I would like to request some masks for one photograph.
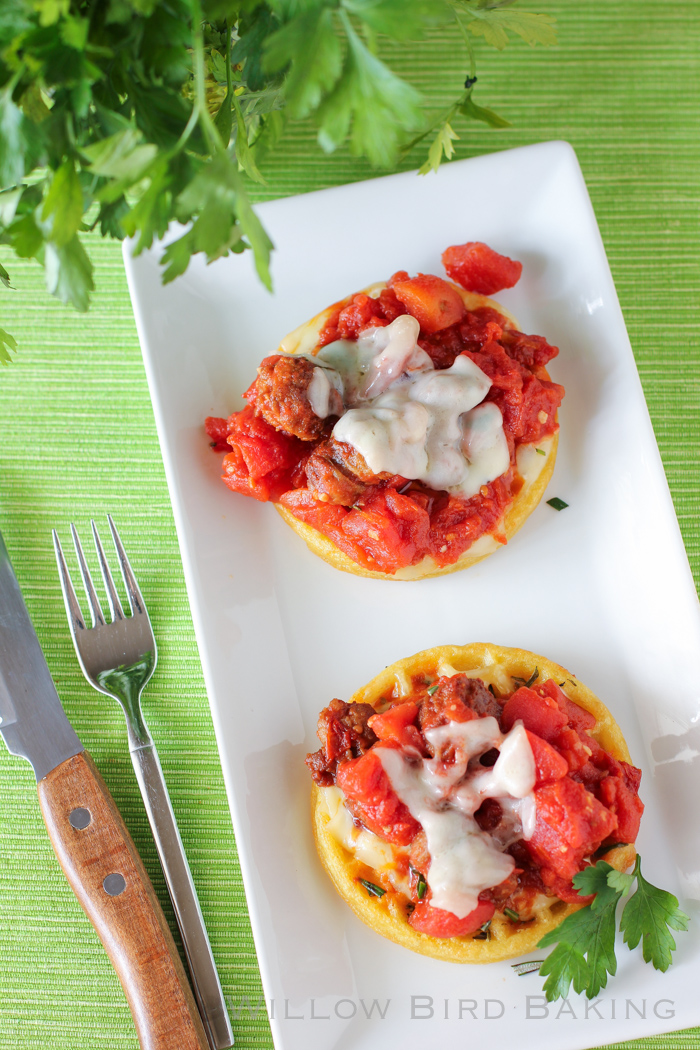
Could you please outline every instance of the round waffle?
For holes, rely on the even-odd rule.
[[[386,892],[382,898],[369,895],[359,880],[377,881],[376,873],[358,860],[328,829],[330,818],[323,790],[314,785],[312,792],[313,829],[318,853],[338,892],[363,922],[387,938],[415,952],[448,961],[464,963],[487,963],[519,956],[534,950],[542,937],[585,904],[567,903],[557,897],[541,895],[534,908],[535,919],[528,922],[514,922],[497,910],[490,922],[489,939],[476,939],[471,935],[463,937],[437,938],[417,931],[407,922],[411,904],[400,893]],[[629,762],[630,756],[620,728],[604,704],[566,669],[543,657],[524,650],[482,643],[463,646],[439,646],[399,661],[386,668],[350,698],[350,703],[368,703],[377,708],[384,703],[388,694],[397,699],[410,695],[413,676],[439,677],[459,672],[481,679],[501,694],[513,691],[513,678],[528,681],[536,670],[539,682],[554,678],[567,697],[596,718],[596,725],[588,731],[601,747],[619,760]],[[636,854],[634,845],[623,845],[597,856],[622,872],[633,864]]]
[[[515,453],[520,486],[496,530],[483,534],[451,564],[441,566],[428,554],[417,564],[401,568],[391,574],[370,569],[357,563],[328,537],[311,525],[298,519],[284,506],[276,504],[276,508],[284,520],[304,541],[312,552],[339,570],[366,577],[389,580],[417,580],[451,573],[470,567],[496,551],[514,536],[540,502],[554,471],[558,442],[558,431],[530,445],[520,445]],[[333,313],[352,302],[353,294],[326,309],[282,339],[278,352],[313,355],[317,354],[319,334]],[[512,329],[520,330],[518,322],[501,304],[485,296],[468,291],[448,281],[460,295],[469,311],[486,307],[497,311]],[[361,291],[374,299],[387,286],[385,282],[378,282]],[[541,377],[549,380],[549,374],[542,368]]]

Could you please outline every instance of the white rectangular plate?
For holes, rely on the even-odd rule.
[[[698,922],[681,935],[673,967],[661,975],[618,940],[619,972],[592,1008],[579,995],[545,1008],[539,975],[517,978],[509,964],[464,967],[417,956],[379,937],[359,922],[336,894],[316,857],[310,827],[305,752],[315,749],[318,712],[334,697],[346,698],[390,662],[436,644],[488,641],[530,649],[567,666],[607,704],[623,728],[635,762],[643,767],[642,795],[647,807],[638,844],[648,880],[677,892],[692,912],[700,895],[700,838],[696,814],[699,777],[700,616],[693,585],[612,279],[580,169],[569,145],[553,142],[451,164],[425,178],[402,174],[265,204],[257,209],[275,244],[273,296],[256,278],[249,252],[205,266],[198,256],[177,282],[161,287],[157,249],[125,262],[161,443],[275,1042],[278,1049],[463,1047],[467,1041],[505,1050],[526,1036],[544,1050],[588,1047],[687,1027],[700,1022]],[[466,572],[416,583],[374,581],[339,573],[312,555],[272,508],[229,492],[219,480],[221,457],[211,452],[202,427],[204,418],[237,410],[261,358],[275,350],[282,336],[332,302],[398,270],[441,274],[440,254],[448,245],[478,239],[525,264],[519,286],[499,296],[528,333],[542,334],[562,349],[549,371],[565,388],[558,463],[547,496],[561,496],[570,506],[560,514],[543,502],[509,546]]]

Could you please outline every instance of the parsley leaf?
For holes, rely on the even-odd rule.
[[[622,895],[629,893],[634,882],[634,875],[625,873],[612,869],[608,874],[607,879],[608,885]],[[606,847],[608,850],[613,847]]]
[[[491,109],[477,105],[473,100],[470,93],[459,108],[459,113],[464,116],[474,120],[477,120],[495,128],[511,127],[510,122],[501,117]]]
[[[13,100],[13,93],[16,77],[0,93],[0,189],[17,185],[32,167],[32,151],[35,138],[34,127]]]
[[[540,972],[549,977],[544,986],[545,994],[550,1001],[560,996],[566,997],[572,980],[576,992],[586,991],[588,997],[593,998],[606,986],[608,974],[615,975],[617,966],[614,948],[615,936],[615,910],[621,894],[609,886],[606,877],[612,866],[603,861],[585,869],[574,877],[574,885],[581,895],[597,894],[590,905],[568,916],[560,926],[546,934],[537,946],[544,947],[558,942],[558,946],[543,963]]]
[[[556,33],[553,27],[556,20],[548,15],[498,9],[478,8],[470,6],[469,13],[474,20],[469,25],[470,31],[476,35],[482,35],[487,43],[501,50],[508,44],[507,30],[515,33],[531,46],[539,43],[545,46],[551,46],[557,43]]]
[[[666,971],[672,961],[672,951],[677,947],[669,929],[684,931],[688,928],[689,918],[678,906],[678,899],[668,892],[653,886],[644,879],[641,873],[641,862],[638,855],[633,874],[637,881],[637,890],[627,902],[622,913],[620,928],[629,947],[635,949],[641,938],[643,958],[647,962],[651,962],[656,969]]]
[[[538,947],[557,946],[541,965],[540,973],[547,978],[543,988],[549,1001],[566,997],[572,984],[577,994],[584,991],[589,999],[595,998],[607,984],[608,975],[614,976],[617,969],[615,951],[616,909],[621,898],[629,892],[636,879],[637,889],[624,906],[620,923],[625,942],[633,949],[642,940],[644,960],[664,972],[672,962],[671,953],[677,947],[668,929],[687,930],[689,919],[679,908],[677,899],[670,893],[650,885],[641,875],[641,861],[638,855],[632,874],[620,873],[605,861],[589,866],[574,876],[573,884],[582,896],[596,894],[590,904],[567,917],[560,926],[549,932],[540,940]]]
[[[150,143],[144,144],[142,135],[138,129],[129,124],[125,128],[115,134],[83,148],[82,153],[90,161],[89,170],[98,175],[125,181],[127,186],[140,179],[157,154],[157,147]]]
[[[459,137],[452,128],[449,122],[446,121],[440,128],[429,149],[428,158],[419,170],[419,174],[427,174],[430,170],[437,171],[440,165],[443,155],[446,160],[450,160],[454,153],[453,141],[457,141]]]
[[[585,990],[588,980],[589,971],[583,954],[572,945],[567,942],[562,942],[542,963],[539,968],[540,975],[544,976],[548,975],[543,987],[547,1000],[551,1002],[557,998],[567,998],[572,982],[575,990],[578,994]],[[547,946],[550,942],[543,943],[544,939],[537,946]],[[574,916],[569,916],[566,921]]]
[[[396,39],[419,39],[424,35],[426,27],[437,26],[450,20],[451,14],[448,4],[441,0],[342,0],[344,8],[358,17],[375,32],[385,34]]]
[[[269,270],[269,261],[273,245],[244,192],[242,185],[239,181],[238,213],[241,227],[254,253],[256,269],[259,277],[268,290],[272,290],[272,285]]]
[[[339,83],[319,109],[320,125],[319,142],[324,150],[331,153],[350,133],[350,148],[355,155],[365,153],[370,161],[379,166],[389,166],[395,162],[399,150],[401,130],[417,128],[421,122],[420,106],[421,97],[415,89],[393,73],[363,44],[346,15],[341,10],[340,18],[345,30],[348,46],[343,72]]]
[[[261,184],[266,184],[266,181],[258,170],[254,157],[248,141],[248,130],[239,100],[234,93],[232,101],[236,114],[236,128],[235,151],[239,165],[252,180]]]
[[[332,11],[328,7],[304,12],[268,37],[265,46],[265,68],[274,72],[290,67],[284,87],[290,115],[297,118],[304,118],[317,108],[324,94],[332,88],[340,76],[342,65],[342,50],[340,37],[335,33]]]
[[[51,219],[50,239],[57,246],[66,245],[73,237],[80,227],[83,213],[83,197],[79,178],[73,160],[66,160],[53,175],[41,214],[42,220]]]
[[[88,309],[90,292],[95,289],[92,278],[92,265],[76,233],[65,245],[57,246],[50,242],[45,246],[45,275],[48,290],[64,302],[69,302],[82,313]]]
[[[17,343],[13,336],[6,332],[4,329],[0,328],[0,365],[7,365],[12,361],[11,352],[16,352],[17,348]]]

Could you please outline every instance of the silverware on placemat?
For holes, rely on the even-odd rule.
[[[157,656],[156,642],[142,596],[112,518],[108,514],[108,521],[131,611],[130,617],[124,614],[94,521],[90,524],[112,620],[106,621],[97,596],[75,527],[70,526],[92,622],[88,628],[80,609],[57,534],[54,529],[53,539],[69,624],[79,662],[87,680],[95,689],[117,700],[123,708],[126,719],[130,753],[180,931],[197,1002],[212,1047],[221,1050],[233,1045],[233,1033],[195,888],[178,829],[155,745],[141,713],[140,697],[156,666]]]
[[[65,715],[25,605],[2,537],[0,534],[0,731],[11,753],[28,759],[35,771],[40,806],[55,853],[74,892],[103,943],[125,991],[143,1050],[208,1050],[207,1037],[176,946],[155,893],[131,837],[102,778]]]

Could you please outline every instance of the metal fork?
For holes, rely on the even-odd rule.
[[[196,999],[211,1046],[218,1050],[232,1046],[233,1034],[197,896],[174,815],[155,745],[141,713],[140,697],[156,666],[157,654],[155,639],[143,599],[112,518],[107,517],[132,615],[124,614],[94,521],[90,523],[111,616],[111,623],[105,620],[75,527],[71,524],[71,532],[92,621],[87,628],[79,606],[57,533],[53,529],[53,540],[71,633],[80,665],[87,680],[94,688],[120,702],[126,717],[130,754],[155,841],[184,946]]]

